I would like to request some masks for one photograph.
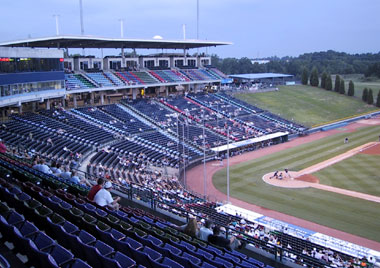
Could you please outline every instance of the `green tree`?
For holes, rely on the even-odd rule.
[[[327,90],[331,91],[332,89],[332,79],[330,74],[327,75],[326,84],[326,90]]]
[[[368,89],[366,88],[364,88],[362,95],[362,100],[365,102],[367,102],[368,98]]]
[[[372,89],[370,89],[368,90],[368,94],[367,103],[371,105],[372,105],[374,101],[373,97],[373,93]]]
[[[380,89],[378,92],[376,104],[377,107],[380,107]]]
[[[325,71],[322,73],[321,80],[321,88],[327,89],[326,88],[326,81],[328,77],[326,72]]]
[[[340,85],[339,92],[341,94],[345,94],[345,82],[342,78],[340,81]]]
[[[316,87],[318,87],[319,83],[319,76],[318,71],[315,66],[312,70],[310,77],[310,85]]]
[[[308,83],[308,72],[306,68],[303,68],[302,74],[302,78],[301,81],[303,85],[307,85]]]
[[[339,92],[340,90],[340,76],[338,75],[336,75],[335,82],[334,90],[335,92]]]
[[[348,92],[348,96],[354,96],[355,92],[354,91],[354,84],[352,80],[350,80],[349,85]]]

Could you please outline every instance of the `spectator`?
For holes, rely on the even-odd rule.
[[[174,225],[173,223],[172,227],[178,230],[183,232],[188,235],[193,236],[193,237],[198,236],[199,231],[198,226],[196,219],[192,216],[189,220],[187,224],[180,226]]]
[[[94,197],[94,201],[100,206],[104,207],[105,206],[109,206],[117,210],[119,207],[118,201],[120,200],[120,197],[113,199],[111,194],[109,191],[112,187],[112,183],[109,181],[108,181],[104,184],[104,188],[100,189],[96,194]]]
[[[60,163],[56,163],[56,161],[53,161],[50,168],[52,170],[53,174],[57,175],[57,176],[61,174],[62,172],[61,168],[60,170],[61,165]]]
[[[54,145],[51,138],[50,137],[47,139],[47,143],[51,145],[51,146],[55,146]]]
[[[199,231],[198,224],[196,218],[190,218],[188,224],[186,225],[184,229],[184,233],[193,237],[196,237],[198,235]]]
[[[232,249],[231,245],[233,244],[236,238],[235,236],[231,236],[230,240],[226,238],[221,236],[220,233],[220,226],[214,226],[213,230],[213,234],[208,236],[208,242],[209,242],[223,248]]]
[[[61,173],[61,178],[68,180],[70,180],[71,176],[71,172],[70,172],[68,167],[66,166],[65,165],[64,172]]]
[[[72,171],[71,174],[71,178],[69,180],[74,183],[79,184],[80,184],[80,180],[81,181],[76,172],[77,171]]]
[[[213,234],[213,232],[211,228],[212,224],[213,223],[209,220],[206,220],[205,225],[200,228],[199,233],[199,238],[202,240],[207,242],[208,240],[208,236]]]
[[[5,152],[6,154],[7,148],[3,142],[1,138],[0,139],[0,153],[4,154]]]
[[[88,193],[87,198],[91,201],[93,201],[94,197],[99,190],[103,187],[104,181],[102,178],[100,178],[97,180],[97,184],[92,187]]]
[[[42,158],[39,162],[40,166],[39,164],[39,170],[44,173],[48,174],[52,174],[52,172],[50,168],[46,165],[44,160]]]

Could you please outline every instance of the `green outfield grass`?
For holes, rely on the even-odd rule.
[[[316,189],[289,189],[271,186],[262,181],[262,176],[266,173],[285,168],[297,171],[340,154],[365,143],[377,140],[380,132],[380,126],[364,127],[355,132],[338,134],[313,142],[288,149],[247,162],[232,166],[230,170],[230,192],[231,196],[257,205],[311,221],[373,240],[380,241],[380,204],[373,202]],[[213,181],[216,188],[226,194],[226,168],[214,174]],[[349,137],[350,142],[344,145],[343,141],[345,136]]]
[[[376,110],[376,107],[367,105],[359,99],[346,96],[314,87],[313,86],[280,86],[278,91],[261,93],[237,94],[236,97],[256,106],[271,112],[287,119],[292,120],[308,127],[333,121],[351,116]]]
[[[354,191],[356,191],[376,196],[380,196],[380,171],[379,167],[380,163],[380,155],[374,155],[358,154],[345,160],[323,169],[313,174],[320,179],[320,183]]]

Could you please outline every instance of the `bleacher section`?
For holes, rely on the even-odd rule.
[[[70,90],[71,89],[90,88],[94,88],[95,86],[89,80],[85,78],[80,74],[65,74],[66,87]]]
[[[222,76],[220,71],[215,71],[215,69],[192,69],[180,70],[171,69],[167,70],[134,71],[117,71],[113,72],[109,71],[90,71],[73,74],[65,74],[66,85],[67,89],[93,88],[94,87],[113,87],[127,85],[146,85],[158,83],[170,83],[179,82],[198,81],[219,80],[224,79],[224,73]]]
[[[29,264],[40,267],[133,267],[140,265],[147,267],[197,267],[253,267],[257,264],[264,268],[265,264],[240,252],[220,249],[172,228],[170,223],[143,210],[125,206],[118,211],[100,207],[84,198],[70,183],[61,180],[58,185],[52,183],[60,179],[53,176],[48,177],[16,161],[9,162],[3,156],[0,162],[1,172],[6,179],[0,178],[1,201],[0,206],[0,229],[3,241],[11,242],[14,247],[14,251],[26,255]],[[49,188],[52,184],[55,188]]]

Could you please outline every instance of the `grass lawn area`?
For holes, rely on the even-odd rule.
[[[380,155],[374,155],[358,154],[345,160],[323,169],[313,174],[320,179],[320,183],[336,187],[364,193],[377,196],[380,196],[380,175],[379,171]]]
[[[289,189],[271,186],[262,181],[262,175],[275,170],[287,168],[297,171],[340,154],[365,143],[377,140],[380,132],[380,126],[370,126],[351,133],[340,133],[311,143],[305,144],[243,163],[230,167],[230,194],[234,197],[257,205],[311,221],[373,240],[380,241],[380,204],[373,202],[316,189]],[[213,178],[213,184],[221,191],[226,193],[226,168],[216,173]],[[350,144],[342,144],[345,136],[349,137]]]
[[[380,89],[380,79],[378,78],[365,78],[364,75],[356,74],[352,74],[354,75],[344,75],[342,76],[345,81],[345,85],[346,93],[348,90],[348,85],[350,80],[354,81],[355,89],[355,96],[361,99],[364,88],[370,88],[374,91],[373,92],[374,101],[376,101],[377,95]],[[334,81],[333,84],[334,86]]]
[[[334,92],[330,92],[325,90],[309,86],[298,85],[296,86],[280,86],[278,91],[259,93],[237,94],[236,97],[260,108],[271,111],[271,112],[287,119],[292,120],[306,126],[310,127],[314,125],[321,124],[351,116],[367,112],[376,110],[376,107],[367,105],[359,99],[341,95]]]

